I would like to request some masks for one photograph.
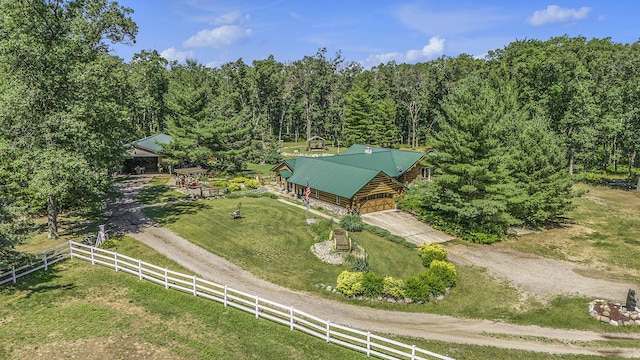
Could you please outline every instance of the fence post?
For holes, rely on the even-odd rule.
[[[412,349],[411,358],[413,360],[417,357],[415,355],[416,349],[416,345],[414,345],[416,344],[412,345]]]
[[[142,278],[142,268],[141,261],[142,260],[138,259],[138,268],[139,276],[139,280],[142,280],[143,276]]]
[[[117,250],[114,254],[114,259],[115,271],[118,272],[118,261],[117,254],[118,256]]]
[[[74,259],[72,258],[74,257],[73,250],[73,245],[72,241],[69,241],[69,253],[70,258]]]
[[[370,357],[371,352],[370,337],[371,333],[369,332],[367,332],[367,357]]]
[[[193,279],[193,296],[197,296],[197,292],[196,281],[197,278],[194,274]]]
[[[94,265],[95,265],[94,253],[94,249],[96,248],[92,247],[90,248],[91,250],[91,264]]]
[[[12,280],[14,284],[17,282],[15,270],[15,266],[12,266]]]
[[[294,309],[292,305],[290,308],[290,330],[293,331],[294,329],[294,314],[293,316]]]
[[[45,271],[48,270],[47,254],[45,253],[44,252],[43,257],[44,267]]]
[[[255,311],[256,319],[259,319],[259,296],[256,296],[255,299]]]
[[[227,307],[227,295],[228,289],[226,284],[224,287],[224,307]]]
[[[166,267],[164,272],[165,282],[165,289],[168,289],[168,270]]]
[[[329,321],[327,321],[326,326],[326,342],[329,343],[330,343],[330,326],[331,322]]]

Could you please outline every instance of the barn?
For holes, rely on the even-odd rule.
[[[395,198],[402,194],[406,186],[415,181],[426,178],[429,173],[428,169],[420,164],[423,154],[418,152],[376,147],[355,144],[342,154],[334,156],[316,157],[300,157],[282,162],[272,169],[276,174],[276,180],[283,191],[291,192],[302,198],[308,185],[311,190],[310,198],[341,209],[347,212],[362,214],[396,208]]]
[[[127,158],[122,169],[125,173],[136,174],[151,172],[161,172],[168,167],[163,160],[164,155],[162,150],[162,146],[170,143],[172,139],[169,135],[163,134],[155,134],[136,141],[132,143],[125,145],[127,149]]]

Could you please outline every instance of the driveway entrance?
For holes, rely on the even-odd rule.
[[[439,243],[448,241],[454,239],[454,237],[433,228],[426,224],[421,222],[412,215],[408,213],[398,210],[388,210],[362,214],[361,217],[363,222],[375,226],[388,230],[392,234],[400,236],[404,238],[408,241],[414,243],[419,246],[424,243]]]

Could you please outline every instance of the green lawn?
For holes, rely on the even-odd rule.
[[[241,198],[200,201],[144,209],[146,213],[157,221],[198,245],[235,263],[262,278],[287,287],[300,290],[313,290],[316,283],[335,284],[338,274],[349,267],[345,265],[329,265],[318,259],[309,249],[315,242],[326,240],[318,235],[324,231],[307,226],[304,211],[269,198]],[[403,247],[368,233],[353,234],[354,241],[362,245],[368,253],[372,268],[380,274],[403,278],[424,270],[417,252]],[[243,217],[235,220],[229,216],[236,209],[239,203]]]
[[[334,345],[264,319],[257,320],[253,315],[198,297],[164,288],[151,282],[139,281],[137,277],[78,260],[69,260],[56,265],[47,272],[41,271],[22,279],[17,285],[0,286],[0,358],[14,359],[31,358],[61,358],[176,359],[366,359],[363,354]],[[551,359],[581,360],[596,359],[590,356],[552,355],[480,346],[453,344],[429,340],[394,337],[396,340],[459,359],[530,359],[534,360]],[[118,251],[130,256],[186,273],[183,268],[129,237],[116,240]]]

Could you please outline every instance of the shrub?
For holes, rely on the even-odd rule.
[[[260,183],[257,180],[249,179],[245,181],[244,180],[245,189],[256,189],[260,187]]]
[[[367,273],[371,271],[370,265],[366,257],[364,258],[356,257],[352,257],[350,261],[351,266],[353,271],[365,273]]]
[[[363,294],[366,296],[371,298],[381,296],[384,290],[384,277],[371,272],[365,273],[362,279]]]
[[[418,276],[409,276],[405,282],[405,293],[406,297],[410,298],[414,301],[419,302],[427,302],[431,293],[431,289],[425,280]]]
[[[454,264],[446,261],[435,260],[430,264],[429,271],[431,272],[444,281],[445,287],[449,287],[454,286],[457,282],[457,271]]]
[[[341,219],[340,224],[340,226],[344,229],[348,231],[354,232],[358,232],[363,230],[363,224],[361,218],[357,215],[346,215]]]
[[[436,295],[443,294],[446,289],[446,285],[442,278],[438,274],[434,272],[429,269],[417,276],[428,286],[430,295]]]
[[[212,186],[219,187],[227,187],[228,185],[227,181],[225,180],[217,180],[213,182],[212,181]]]
[[[228,184],[228,191],[232,192],[233,191],[237,191],[241,190],[241,186],[240,183],[237,183],[233,182]]]
[[[250,180],[249,178],[242,176],[238,177],[236,177],[231,180],[235,183],[244,183],[249,180]]]
[[[364,291],[362,282],[363,282],[364,273],[360,272],[352,272],[345,270],[338,276],[336,289],[343,294],[348,296],[352,296],[361,295]]]
[[[392,297],[396,299],[403,299],[405,296],[404,284],[403,280],[399,279],[394,279],[390,275],[384,278],[383,290],[383,294]]]
[[[432,243],[425,243],[418,248],[422,260],[423,266],[429,267],[433,260],[438,260],[442,261],[446,260],[447,252],[445,248],[438,244]]]

